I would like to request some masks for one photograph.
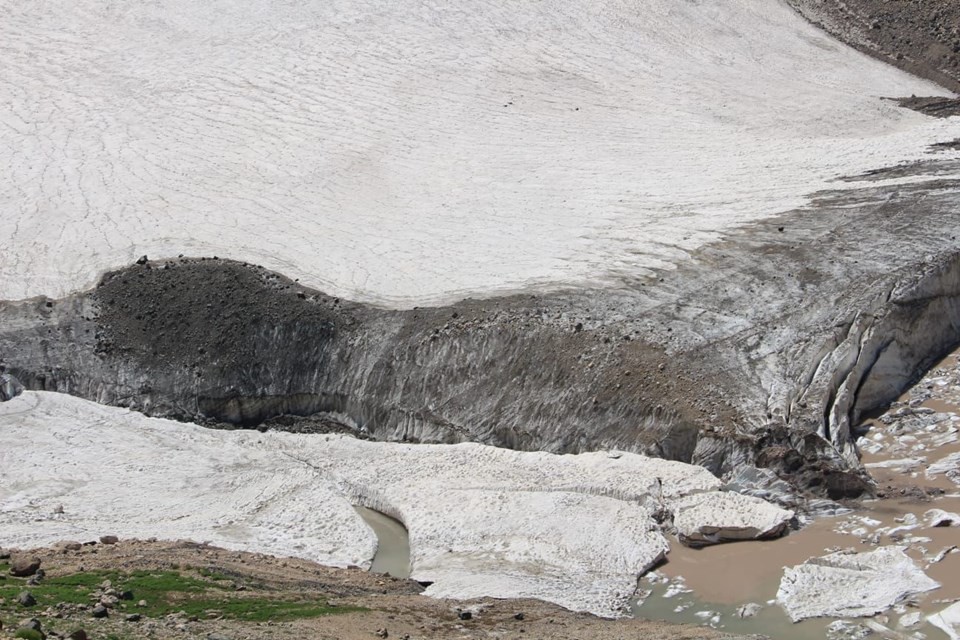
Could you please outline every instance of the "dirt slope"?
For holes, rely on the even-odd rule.
[[[254,640],[308,638],[328,640],[367,640],[380,637],[419,639],[434,638],[548,638],[562,640],[567,638],[677,640],[731,638],[708,629],[637,620],[610,621],[566,611],[554,605],[529,600],[456,602],[423,597],[419,584],[358,570],[326,568],[303,560],[234,552],[188,542],[158,542],[124,541],[114,545],[86,544],[76,551],[62,548],[37,550],[27,554],[41,559],[47,577],[32,588],[19,578],[3,576],[0,586],[32,589],[40,598],[40,604],[27,608],[10,601],[0,600],[1,638],[11,637],[21,620],[36,618],[49,638],[63,636],[80,627],[92,638],[159,639],[210,638]],[[95,598],[88,607],[73,605],[47,606],[42,597],[44,583],[66,575],[90,575],[118,571],[114,586],[123,589],[124,575],[139,572],[174,572],[187,580],[233,581],[227,588],[217,584],[210,593],[225,599],[268,599],[280,601],[317,601],[346,611],[331,615],[287,621],[244,622],[218,615],[225,607],[202,616],[174,613],[157,617],[151,614],[154,601],[139,606],[139,599],[152,597],[148,594],[133,592],[131,600],[113,603],[106,618],[93,618],[91,613]],[[198,597],[197,592],[169,592],[173,599]],[[140,620],[128,620],[128,615],[144,612]]]

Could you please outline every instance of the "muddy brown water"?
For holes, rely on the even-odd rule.
[[[378,547],[370,569],[374,573],[385,573],[398,578],[408,578],[410,574],[410,552],[408,532],[402,523],[380,512],[364,507],[355,507],[357,512],[376,534],[378,539]]]

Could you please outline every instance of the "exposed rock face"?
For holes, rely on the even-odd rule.
[[[15,377],[9,374],[4,373],[0,373],[0,402],[9,400],[22,393],[23,387]]]
[[[956,98],[928,97],[922,98],[912,97],[910,98],[903,98],[898,101],[902,106],[916,110],[931,116],[944,118],[957,116],[960,115],[960,99]],[[955,142],[940,143],[940,148],[952,148]]]
[[[220,260],[152,261],[107,275],[96,290],[54,302],[45,299],[0,303],[0,357],[28,388],[60,391],[161,416],[252,425],[279,414],[331,413],[341,423],[381,439],[447,443],[470,440],[514,448],[567,452],[615,448],[701,464],[724,478],[746,465],[768,469],[794,485],[836,498],[860,494],[871,486],[859,466],[849,427],[861,413],[894,398],[909,381],[960,338],[960,241],[938,230],[960,227],[960,198],[957,180],[945,179],[827,194],[812,207],[742,232],[701,250],[681,269],[612,289],[471,301],[440,308],[388,311],[334,299],[258,268]],[[905,179],[955,170],[958,165],[943,162],[897,169],[881,176]]]
[[[697,547],[729,541],[759,539],[777,537],[783,535],[795,513],[782,509],[760,499],[734,493],[726,492],[717,494],[693,494],[673,503],[674,521],[680,541],[689,546]]]
[[[816,617],[851,617],[870,616],[888,609],[905,598],[938,588],[940,584],[927,576],[904,552],[904,548],[893,546],[856,554],[840,552],[809,560],[803,564],[785,570],[776,599],[793,621]]]

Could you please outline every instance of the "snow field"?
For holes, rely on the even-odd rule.
[[[276,2],[265,0],[71,2],[2,0],[0,27],[0,213],[0,299],[61,295],[91,285],[102,270],[129,263],[140,256],[215,255],[258,263],[334,295],[398,308],[528,288],[602,284],[676,264],[694,249],[745,223],[801,206],[819,189],[857,187],[834,179],[926,157],[929,143],[960,137],[960,119],[938,120],[898,108],[880,97],[945,94],[942,90],[860,54],[816,30],[779,1],[719,0],[714,2],[549,0],[530,4],[491,0],[454,5],[429,0]]]

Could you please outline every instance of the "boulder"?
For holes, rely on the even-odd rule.
[[[857,617],[870,616],[883,611],[908,597],[938,588],[940,584],[927,576],[905,553],[905,547],[890,546],[863,553],[839,552],[811,559],[800,565],[785,570],[777,595],[777,601],[794,622],[812,617]]]
[[[760,539],[776,537],[784,534],[795,513],[776,506],[759,498],[728,492],[713,491],[689,495],[673,502],[674,522],[679,540],[687,546],[698,547],[730,541]]]
[[[24,629],[22,628],[30,629],[35,631],[42,632],[42,625],[40,621],[36,618],[32,618],[21,623],[19,628]]]
[[[28,557],[17,557],[12,560],[10,564],[10,574],[16,577],[27,577],[31,576],[37,572],[41,565],[41,560],[36,558]]]
[[[0,402],[7,401],[19,395],[23,392],[24,388],[17,378],[9,374],[4,373],[0,373]]]

